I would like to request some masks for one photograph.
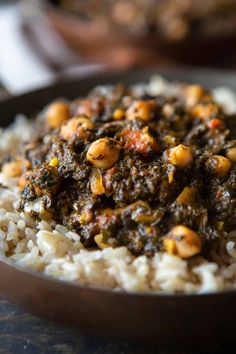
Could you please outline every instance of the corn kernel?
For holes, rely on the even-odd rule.
[[[57,167],[59,163],[58,157],[57,159],[56,157],[54,158],[49,162],[49,166],[53,167]]]
[[[119,108],[120,109],[116,109],[113,113],[113,119],[116,120],[122,120],[125,116],[125,112],[124,110]]]

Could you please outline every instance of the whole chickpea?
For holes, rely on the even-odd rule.
[[[211,118],[212,118],[218,114],[218,110],[219,110],[216,104],[212,103],[204,104],[200,104],[200,103],[195,105],[191,108],[190,113],[193,118],[198,118],[202,120],[202,121],[206,121]]]
[[[233,162],[236,162],[236,147],[231,147],[233,148],[228,149],[226,154],[228,159],[229,159]]]
[[[21,162],[17,161],[10,161],[12,162],[5,163],[2,167],[2,171],[6,176],[11,178],[12,177],[19,177],[22,173],[23,167]]]
[[[185,88],[184,93],[185,93],[185,97],[186,105],[188,106],[192,106],[198,103],[200,100],[204,95],[204,90],[200,85],[196,85],[196,84],[194,85],[189,85]]]
[[[153,108],[155,107],[155,103],[153,101],[149,100],[145,101],[146,100],[137,100],[139,101],[134,101],[128,109],[127,108],[126,115],[127,119],[130,120],[138,118],[144,121],[150,121],[152,118]]]
[[[47,109],[45,114],[47,123],[51,128],[57,128],[61,126],[63,122],[69,119],[69,105],[65,102],[60,101],[52,103],[51,103]]]
[[[202,243],[200,238],[197,233],[196,233],[187,227],[183,225],[178,225],[174,227],[173,227],[170,231],[165,237],[163,241],[164,247],[166,251],[170,254],[176,255],[182,258],[189,258],[201,252]]]
[[[190,148],[191,147],[186,146],[182,144],[180,144],[175,147],[170,149],[167,153],[168,158],[169,162],[178,167],[182,168],[187,166],[192,162],[193,158],[192,152]]]
[[[228,174],[231,168],[231,163],[229,159],[223,156],[219,155],[214,155],[209,158],[208,159],[206,162],[207,169],[214,173],[219,177],[226,177]]]
[[[118,142],[114,139],[110,138],[102,138],[93,142],[90,146],[87,152],[86,157],[89,162],[95,167],[103,169],[108,169],[112,167],[117,161],[119,157],[121,147]]]
[[[67,121],[66,123],[62,125],[60,132],[62,138],[66,140],[70,140],[73,136],[75,133],[78,137],[83,138],[85,132],[94,129],[94,124],[90,119],[83,117],[76,116]]]

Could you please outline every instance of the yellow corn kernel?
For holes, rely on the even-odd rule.
[[[59,159],[56,157],[54,158],[49,162],[49,166],[53,167],[57,167],[59,163]]]
[[[116,109],[113,113],[113,119],[116,120],[122,120],[125,116],[125,111],[123,109],[120,108]]]

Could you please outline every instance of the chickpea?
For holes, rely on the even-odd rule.
[[[204,121],[205,121],[218,114],[218,109],[216,105],[212,103],[209,103],[205,105],[201,104],[198,104],[192,107],[191,112],[191,116],[192,114],[193,118],[199,118]]]
[[[102,138],[93,142],[88,149],[86,157],[88,161],[92,163],[93,166],[97,168],[108,169],[112,167],[117,161],[119,157],[120,150],[120,146],[116,140],[111,138]]]
[[[228,158],[229,159],[234,162],[236,162],[236,147],[231,147],[233,148],[228,149],[226,154]]]
[[[18,161],[10,161],[12,162],[5,163],[2,168],[2,173],[8,177],[19,177],[22,173],[22,163]]]
[[[228,175],[229,171],[231,168],[231,163],[229,159],[223,156],[219,155],[213,155],[206,161],[206,165],[208,169],[220,177],[225,177]]]
[[[150,100],[146,101],[142,100],[140,100],[132,103],[130,107],[127,109],[126,114],[128,120],[130,120],[138,118],[144,121],[148,121],[152,119],[153,107],[154,109],[155,104],[154,102]]]
[[[61,126],[63,122],[69,119],[69,106],[67,103],[63,102],[55,102],[51,104],[50,105],[46,112],[46,120],[48,125],[52,128],[57,128]]]
[[[189,85],[184,89],[185,93],[186,105],[188,106],[192,106],[198,103],[203,96],[204,94],[204,89],[199,85]]]
[[[190,148],[189,147],[182,144],[180,144],[173,148],[171,148],[168,152],[168,158],[169,162],[178,167],[183,168],[187,166],[192,162],[193,158],[193,156]]]
[[[61,127],[61,129],[60,133],[64,140],[70,140],[73,136],[75,134],[79,137],[83,139],[86,135],[85,133],[86,131],[94,129],[94,124],[90,119],[83,117],[76,117],[78,116],[72,118]]]
[[[166,103],[163,107],[162,112],[165,117],[168,117],[174,114],[174,109],[173,105],[169,104],[171,103]]]
[[[166,251],[170,254],[176,255],[182,258],[189,258],[201,252],[202,243],[200,238],[197,233],[196,233],[187,227],[183,225],[180,225],[173,227],[169,233],[165,237],[163,241],[164,247]]]

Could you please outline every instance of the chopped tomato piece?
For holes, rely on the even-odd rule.
[[[125,130],[119,135],[123,138],[125,143],[124,148],[128,149],[129,150],[135,150],[138,154],[142,154],[144,155],[149,154],[153,152],[157,152],[159,149],[158,143],[157,143],[156,139],[146,132],[140,131]]]
[[[212,119],[208,124],[209,128],[211,129],[215,129],[219,127],[221,125],[221,121],[219,119],[215,118],[216,119]]]

